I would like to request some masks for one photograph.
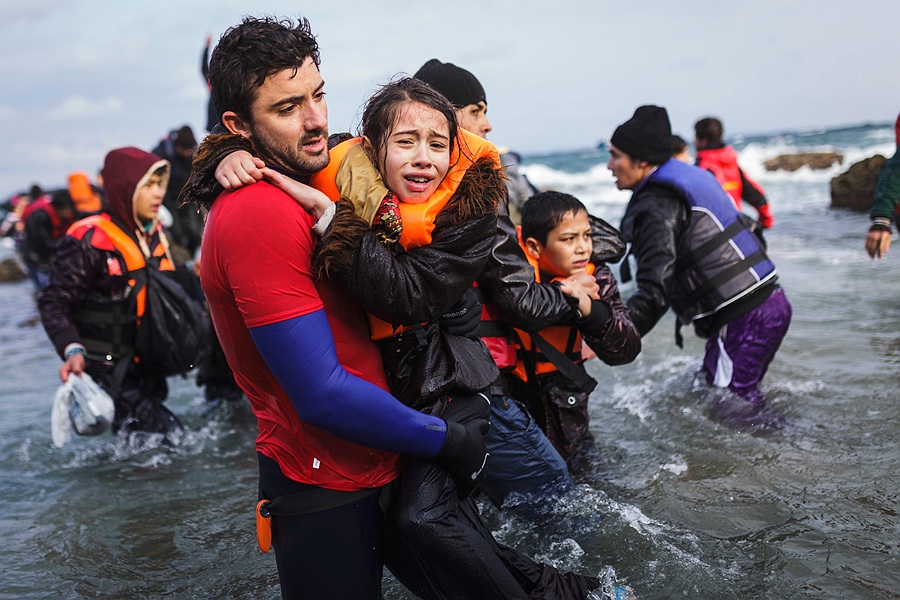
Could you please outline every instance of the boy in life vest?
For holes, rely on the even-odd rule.
[[[592,442],[593,438],[589,430],[588,398],[597,383],[585,371],[581,344],[585,343],[608,365],[627,364],[635,359],[641,348],[640,336],[620,298],[616,281],[605,261],[617,261],[624,252],[624,246],[615,230],[600,220],[589,216],[585,206],[576,198],[568,194],[553,191],[536,193],[523,205],[520,242],[535,271],[536,281],[545,282],[583,272],[591,274],[600,286],[599,294],[579,297],[576,316],[531,334],[518,330],[518,361],[514,371],[505,376],[515,397],[527,402],[530,410],[556,448],[569,462]]]
[[[165,376],[142,365],[134,350],[139,320],[143,313],[145,293],[136,288],[135,272],[143,268],[173,269],[165,234],[157,219],[168,179],[168,162],[137,148],[127,147],[113,150],[107,154],[102,173],[109,211],[75,222],[60,240],[49,277],[49,284],[37,298],[43,327],[63,362],[59,370],[60,380],[86,372],[115,400],[115,414],[112,426],[113,433],[145,432],[165,435],[171,442],[179,439],[183,429],[176,416],[163,406],[168,390]]]
[[[637,290],[628,298],[627,307],[642,336],[647,334],[672,306],[677,316],[676,344],[681,345],[680,326],[693,325],[697,335],[708,340],[702,368],[709,383],[730,390],[748,402],[759,406],[766,401],[758,386],[789,328],[792,312],[784,291],[779,285],[775,266],[766,253],[763,243],[754,232],[754,220],[737,210],[731,198],[707,171],[671,158],[671,125],[664,107],[638,106],[632,118],[618,127],[611,136],[609,167],[619,188],[633,191],[620,228],[637,264]],[[622,269],[623,282],[631,278],[625,262]]]
[[[738,165],[736,150],[731,146],[723,143],[724,128],[720,120],[714,117],[707,117],[697,121],[694,126],[695,131],[696,165],[712,173],[732,199],[738,210],[742,208],[742,199],[746,201],[755,208],[758,214],[758,221],[763,228],[773,227],[774,219],[762,186],[748,177]]]

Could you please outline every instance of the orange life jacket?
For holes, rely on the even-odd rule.
[[[480,159],[487,157],[493,159],[496,166],[500,166],[499,154],[495,146],[486,140],[464,130],[460,129],[455,148],[451,156],[449,170],[437,189],[427,201],[416,204],[399,202],[402,225],[400,243],[405,250],[427,245],[431,243],[436,217],[447,204],[458,188],[467,170]],[[353,138],[335,146],[330,152],[330,161],[328,166],[311,176],[310,185],[326,194],[332,201],[337,202],[342,197],[337,182],[338,172],[349,150],[360,142],[361,138]],[[371,334],[373,340],[383,339],[404,331],[404,326],[395,327],[373,315],[369,315]]]
[[[91,228],[97,228],[105,234],[105,238],[99,237],[95,234],[91,241],[92,245],[101,249],[108,250],[114,249],[120,252],[124,258],[129,276],[129,286],[133,286],[137,283],[132,275],[146,266],[146,259],[138,244],[126,233],[104,214],[88,216],[72,224],[66,233],[80,240]],[[160,257],[159,270],[164,271],[172,271],[174,267],[165,253],[165,245],[158,243],[151,256]],[[138,293],[136,301],[136,314],[139,319],[144,314],[146,299],[146,288],[142,287]],[[106,239],[111,243],[111,247],[106,243]]]
[[[519,340],[516,345],[517,349],[517,362],[513,374],[523,381],[528,381],[528,369],[526,365],[526,355],[533,361],[535,375],[541,375],[557,370],[556,366],[541,353],[528,333],[520,329],[516,329]],[[570,326],[553,325],[540,330],[540,335],[554,347],[576,363],[583,363],[582,348],[582,335],[576,327]],[[521,226],[516,226],[519,234],[519,242],[529,262],[535,270],[535,281],[540,283],[540,272],[538,260],[532,257],[525,248],[525,244],[521,237]],[[589,262],[586,268],[587,274],[593,274],[596,266]]]

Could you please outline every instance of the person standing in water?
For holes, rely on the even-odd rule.
[[[752,230],[752,220],[738,211],[717,180],[704,170],[671,158],[671,128],[666,108],[651,105],[638,107],[631,118],[616,128],[611,139],[609,167],[619,188],[633,191],[620,228],[637,263],[637,290],[628,298],[626,305],[642,336],[651,330],[671,305],[678,318],[676,341],[681,346],[680,326],[693,325],[697,335],[708,340],[702,367],[709,384],[729,389],[742,398],[757,405],[766,401],[758,386],[789,328],[792,312],[784,290],[779,286],[775,265],[767,255],[762,242]]]

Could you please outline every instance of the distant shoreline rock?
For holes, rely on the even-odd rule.
[[[28,277],[21,267],[16,259],[11,257],[0,260],[0,283],[13,282],[22,281]]]
[[[847,171],[833,178],[830,183],[832,208],[844,208],[862,212],[868,211],[872,206],[878,178],[883,166],[887,160],[884,156],[878,154],[851,165]]]
[[[835,163],[839,165],[843,164],[844,156],[837,152],[803,152],[805,153],[784,154],[765,161],[764,166],[767,171],[774,171],[781,170],[792,172],[806,166],[813,170],[822,170],[831,168]]]

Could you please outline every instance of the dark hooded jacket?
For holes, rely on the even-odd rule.
[[[79,313],[88,304],[113,306],[128,303],[130,299],[129,275],[124,257],[108,240],[108,236],[95,226],[79,220],[60,241],[50,275],[50,285],[38,296],[38,305],[43,325],[57,352],[62,357],[68,344],[82,343],[82,333],[97,324],[84,322]],[[166,244],[165,235],[157,220],[147,225],[142,224],[136,216],[134,204],[136,192],[157,169],[167,165],[166,161],[137,148],[120,148],[112,151],[107,155],[102,173],[109,211],[102,214],[137,243],[146,247],[145,255],[154,251],[159,244]],[[127,339],[133,339],[137,325],[132,320],[129,331],[115,332]],[[88,353],[88,359],[100,362],[110,362],[119,357],[105,358]]]

